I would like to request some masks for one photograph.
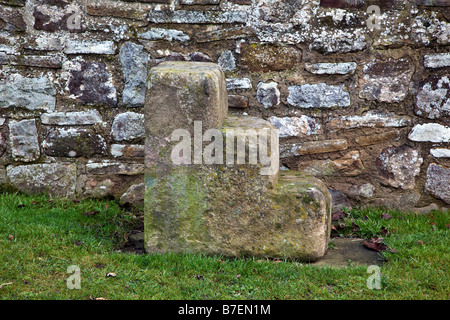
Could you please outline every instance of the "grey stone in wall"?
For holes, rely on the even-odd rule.
[[[289,95],[287,100],[290,105],[296,106],[302,108],[319,108],[342,107],[346,107],[350,106],[350,96],[349,92],[345,91],[343,85],[339,86],[334,86],[323,83],[317,84],[308,84],[297,86],[293,86],[289,87]]]
[[[450,53],[440,53],[438,54],[425,55],[424,58],[424,66],[428,68],[438,68],[449,67],[450,65]]]
[[[240,78],[242,79],[236,78],[230,78],[226,79],[226,84],[227,90],[246,89],[252,89],[252,84],[250,79],[248,78]]]
[[[376,165],[379,169],[381,182],[396,188],[407,189],[414,189],[415,185],[415,177],[419,175],[423,161],[418,151],[408,146],[403,146],[399,148],[389,148],[383,149],[376,161]]]
[[[69,54],[101,54],[108,55],[115,54],[116,48],[115,50],[115,45],[113,41],[97,41],[77,40],[67,39],[65,43],[64,53]]]
[[[218,65],[225,71],[233,71],[237,69],[236,64],[236,60],[233,54],[230,50],[227,50],[222,53],[218,59]]]
[[[63,112],[45,113],[41,115],[41,123],[47,125],[57,125],[61,126],[78,125],[90,125],[99,124],[103,123],[102,118],[100,114],[97,110],[89,110],[91,111],[68,112]]]
[[[450,204],[450,183],[449,185],[450,177],[450,168],[445,167],[438,164],[431,163],[427,170],[426,179],[425,190],[434,197],[439,199],[446,203],[446,204]]]
[[[138,33],[138,38],[147,40],[151,40],[153,41],[157,40],[176,41],[185,42],[190,40],[190,36],[182,31],[174,29],[154,28],[152,28],[148,30],[147,31]]]
[[[48,193],[55,196],[68,197],[73,197],[75,194],[77,175],[77,168],[76,164],[52,163],[46,164],[38,164],[15,166],[11,165],[6,168],[7,172],[7,176],[11,184],[19,190],[28,193]]]
[[[410,116],[399,116],[392,113],[388,113],[374,112],[370,111],[363,115],[359,115],[345,116],[334,118],[329,118],[328,122],[327,127],[331,129],[348,129],[366,127],[372,128],[377,127],[402,127],[409,126],[412,122]]]
[[[120,49],[119,55],[122,67],[124,80],[125,84],[122,97],[124,105],[132,107],[140,107],[144,105],[145,101],[146,86],[147,70],[147,66],[149,58],[148,54],[144,51],[144,47],[141,45],[135,44],[131,42],[126,42]]]
[[[12,156],[15,161],[26,162],[31,162],[37,160],[40,156],[40,150],[38,138],[38,133],[35,119],[28,119],[30,120],[15,121],[11,121],[8,123],[9,127],[9,136],[11,148]]]
[[[143,206],[144,204],[145,185],[146,184],[142,183],[141,184],[133,185],[121,196],[120,201],[121,204],[130,204],[139,206]]]
[[[432,77],[426,80],[421,86],[417,95],[416,100],[415,113],[420,116],[423,116],[430,119],[435,119],[448,116],[450,115],[450,80],[448,76],[441,77],[443,78],[436,77]]]
[[[257,91],[257,98],[258,102],[262,104],[265,108],[273,107],[279,105],[280,103],[280,92],[278,88],[278,83],[274,82],[265,83],[261,82],[258,84]]]
[[[246,12],[242,11],[198,11],[178,10],[174,11],[162,10],[161,11],[155,10],[150,10],[148,17],[149,22],[156,23],[175,23],[198,24],[229,24],[238,23],[245,24],[248,20],[248,16]]]
[[[450,127],[446,126],[436,123],[427,123],[423,124],[419,124],[415,125],[407,137],[412,141],[421,142],[447,143],[450,142]]]
[[[144,121],[144,115],[132,112],[127,112],[117,115],[115,118],[112,125],[112,134],[113,138],[117,141],[131,140],[139,138],[143,138],[145,136]]]
[[[52,82],[46,77],[31,78],[25,77],[19,74],[11,74],[5,83],[0,84],[0,108],[24,108],[28,110],[40,110],[53,111],[55,108],[56,100],[55,96],[56,92],[55,88]]]
[[[331,74],[329,75],[337,74],[341,75],[354,73],[356,69],[357,65],[355,62],[349,62],[345,63],[319,63],[315,64],[307,63],[305,65],[305,69],[310,72],[314,74]]]
[[[430,153],[433,157],[438,158],[450,158],[450,149],[444,148],[433,148],[435,149],[430,149]]]
[[[86,165],[86,173],[89,175],[104,175],[108,174],[121,175],[139,175],[144,173],[144,164],[140,163],[121,163],[107,160],[103,160],[105,161],[99,162],[89,161]]]
[[[279,117],[273,116],[268,119],[269,122],[278,129],[280,137],[293,137],[305,135],[305,136],[317,134],[321,132],[321,127],[319,123],[313,118],[303,115],[300,117]]]

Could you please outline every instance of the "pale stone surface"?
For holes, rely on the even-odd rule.
[[[37,164],[17,166],[10,165],[6,168],[7,172],[7,176],[12,185],[23,192],[30,193],[48,193],[52,195],[64,197],[74,197],[77,177],[77,168],[76,164],[52,163],[46,164]]]
[[[440,54],[425,55],[424,58],[424,66],[428,68],[438,68],[449,67],[450,65],[450,53],[438,53]]]
[[[321,132],[321,127],[319,123],[313,118],[303,115],[300,117],[284,117],[282,118],[273,116],[267,120],[278,129],[280,137],[287,137],[307,135],[312,135],[317,134]]]
[[[164,40],[172,42],[172,41],[176,41],[185,42],[190,40],[190,39],[189,35],[184,33],[183,31],[172,29],[154,28],[152,28],[144,32],[138,33],[138,38],[155,41],[156,40]]]
[[[257,98],[258,102],[262,104],[265,108],[273,107],[279,105],[281,101],[280,100],[280,92],[278,88],[278,83],[274,82],[270,82],[266,83],[260,82],[257,87]]]
[[[376,164],[379,169],[382,183],[389,185],[396,188],[407,189],[414,189],[415,185],[415,177],[419,175],[423,161],[418,151],[408,146],[403,146],[399,148],[391,148],[383,149],[376,161]]]
[[[163,11],[152,10],[149,12],[148,21],[155,23],[183,23],[194,24],[225,23],[229,24],[234,23],[246,23],[248,18],[247,12],[241,11],[227,11],[223,12],[219,11],[191,11],[183,10],[171,11],[167,10]]]
[[[138,45],[131,42],[126,42],[120,49],[119,53],[125,84],[122,96],[124,105],[134,107],[140,107],[144,105],[145,101],[147,70],[147,65],[149,58],[148,54],[144,51],[144,47],[142,45]]]
[[[99,124],[103,123],[102,117],[97,110],[88,110],[90,111],[69,112],[65,112],[43,113],[41,116],[41,123],[47,125],[57,125],[61,126],[78,125],[88,125]]]
[[[433,163],[427,168],[427,178],[425,186],[425,190],[432,195],[432,196],[441,200],[447,204],[450,204],[450,183],[449,185],[450,177],[450,168]]]
[[[355,197],[372,198],[375,194],[376,189],[375,186],[369,183],[365,183],[365,184],[357,186],[351,186],[348,191],[349,195]]]
[[[419,124],[415,125],[407,137],[412,141],[423,142],[447,143],[450,142],[450,127],[444,126],[440,124],[436,123],[427,123],[425,124]]]
[[[55,96],[56,92],[54,85],[47,77],[31,78],[24,77],[19,74],[12,74],[8,79],[7,83],[4,84],[0,83],[0,108],[24,108],[28,110],[40,110],[53,111],[55,108],[56,100]]]
[[[367,112],[366,114],[359,116],[344,116],[337,118],[329,118],[328,128],[333,129],[349,129],[363,127],[403,127],[411,125],[411,118],[407,116],[398,116],[394,114],[390,113],[383,113]]]
[[[228,71],[229,72],[234,71],[237,69],[236,64],[236,60],[233,54],[230,50],[227,50],[222,53],[218,59],[218,64],[224,71]]]
[[[450,158],[450,149],[442,148],[435,148],[430,150],[431,155],[436,158]]]
[[[416,98],[416,105],[415,112],[417,115],[426,117],[430,119],[435,119],[448,116],[450,115],[450,80],[448,76],[441,77],[443,78],[432,77],[427,79],[427,80],[420,88]]]
[[[131,112],[127,112],[117,115],[115,118],[112,125],[112,135],[116,141],[133,140],[133,139],[142,138],[145,136],[144,123],[144,115],[139,113]]]
[[[36,121],[33,119],[28,120],[16,121],[11,121],[8,123],[9,129],[10,143],[12,155],[15,161],[27,162],[31,162],[37,160],[40,156],[40,151],[38,133],[36,125]]]
[[[120,198],[120,203],[123,204],[129,204],[140,207],[143,207],[144,205],[145,183],[140,183],[142,184],[132,185]]]
[[[296,106],[302,108],[321,108],[342,107],[346,107],[350,106],[350,93],[344,90],[344,86],[334,86],[323,83],[317,84],[308,84],[297,86],[293,86],[289,87],[289,95],[287,100],[290,105]]]
[[[315,64],[307,63],[305,65],[305,69],[310,72],[314,74],[328,74],[332,75],[336,74],[343,75],[353,73],[355,72],[357,65],[355,62],[349,62],[345,63],[319,63]]]
[[[248,78],[244,78],[240,79],[236,78],[228,78],[230,79],[226,79],[226,86],[227,90],[246,89],[252,89],[252,84],[250,79]]]
[[[78,40],[66,39],[64,47],[64,53],[69,54],[104,54],[106,55],[115,54],[116,49],[113,41],[96,41]]]
[[[86,173],[90,175],[104,175],[108,174],[123,175],[139,175],[144,173],[144,164],[136,163],[123,163],[106,160],[100,162],[95,162],[91,161],[86,164]]]

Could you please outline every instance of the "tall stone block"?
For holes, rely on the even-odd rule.
[[[220,128],[228,111],[226,84],[223,73],[215,64],[199,62],[193,63],[172,61],[174,62],[165,62],[150,70],[146,104],[145,109],[145,115],[150,121],[146,121],[146,127],[147,133],[159,136],[169,137],[173,130],[181,128],[192,129],[195,121],[202,121],[202,127],[205,131],[210,128]]]

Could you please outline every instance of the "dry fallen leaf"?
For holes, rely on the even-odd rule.
[[[13,241],[14,240],[14,236],[10,234],[9,235],[8,237],[10,241]]]
[[[378,252],[382,251],[386,249],[386,247],[382,242],[383,238],[371,238],[370,240],[366,241],[363,242],[364,246],[365,246],[370,249]]]
[[[99,213],[101,212],[98,211],[89,211],[91,212],[87,212],[83,213],[83,215],[88,216],[94,216],[98,214]]]
[[[116,277],[116,273],[109,272],[111,273],[107,273],[106,276],[107,277]]]
[[[383,213],[382,215],[381,213],[381,218],[387,220],[392,218],[392,216],[387,213]]]

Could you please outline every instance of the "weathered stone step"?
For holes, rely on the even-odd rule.
[[[146,250],[151,253],[176,252],[198,252],[236,257],[244,256],[282,258],[310,261],[316,260],[325,254],[329,240],[331,223],[331,197],[325,185],[319,180],[282,172],[276,189],[266,189],[259,179],[251,179],[256,172],[233,168],[215,167],[180,172],[164,183],[171,183],[171,187],[162,193],[160,188],[155,188],[157,197],[152,197],[148,192],[146,196],[146,207],[159,210],[147,210],[145,224],[145,238]],[[171,201],[170,212],[163,209],[165,201]],[[232,175],[229,170],[236,170]]]
[[[279,172],[279,139],[278,132],[274,126],[269,122],[257,117],[241,116],[229,116],[225,118],[223,126],[220,130],[223,134],[224,145],[223,146],[225,163],[229,165],[239,165],[244,164],[255,165],[260,168],[260,173],[267,181],[270,187],[276,186]]]

